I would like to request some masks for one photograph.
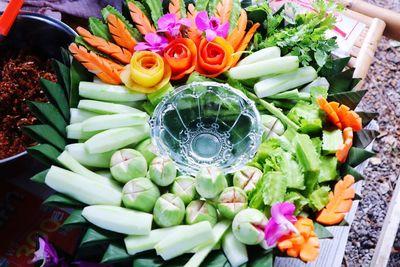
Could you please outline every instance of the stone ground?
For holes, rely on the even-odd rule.
[[[342,266],[369,266],[376,246],[390,200],[397,180],[400,174],[400,42],[389,41],[385,37],[380,43],[379,48],[375,56],[376,58],[370,69],[364,88],[369,90],[361,104],[362,109],[379,113],[378,121],[381,133],[377,139],[373,148],[377,155],[370,162],[365,171],[366,180],[363,186],[362,197],[355,219],[352,225]],[[389,266],[394,267],[400,266],[400,232],[399,230],[391,256]],[[400,12],[400,0],[369,0],[368,2]]]

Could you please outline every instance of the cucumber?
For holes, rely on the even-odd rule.
[[[109,179],[113,179],[112,175],[110,171],[105,169],[100,170],[96,171],[95,172],[95,173]]]
[[[178,233],[174,233],[167,236],[158,243],[157,243],[155,247],[157,255],[161,256],[164,260],[168,260],[181,255],[199,246],[203,245],[207,245],[213,243],[214,237],[211,225],[208,221],[202,221],[202,222],[195,224],[189,226],[183,229]]]
[[[72,124],[82,122],[87,119],[98,115],[98,114],[88,111],[79,109],[77,108],[70,108],[70,124]]]
[[[145,124],[148,117],[145,113],[141,113],[125,114],[101,115],[90,118],[82,122],[82,130],[85,132],[90,132],[110,129],[117,128],[133,126],[141,125]]]
[[[93,100],[80,100],[78,104],[78,108],[84,110],[92,112],[99,114],[109,114],[130,113],[143,113],[143,112],[137,109],[127,105],[119,103],[119,104],[105,102]]]
[[[323,130],[322,141],[322,148],[323,154],[327,155],[328,154],[335,154],[339,147],[343,144],[343,140],[342,131],[338,129],[331,131]]]
[[[79,85],[79,95],[82,97],[95,100],[114,102],[139,101],[147,99],[146,95],[141,93],[134,92],[130,90],[125,86],[104,84],[89,82],[82,81]]]
[[[60,163],[70,170],[76,173],[84,176],[88,178],[111,187],[121,192],[122,192],[122,188],[121,187],[115,180],[111,179],[105,177],[95,173],[81,165],[78,161],[73,158],[68,151],[65,151],[57,158]]]
[[[102,204],[120,206],[122,196],[121,192],[112,187],[93,180],[86,177],[64,169],[54,166],[52,166],[49,170],[45,178],[45,183],[52,189],[75,199],[86,204],[91,205]]]
[[[256,95],[260,98],[271,96],[303,85],[311,82],[316,79],[318,75],[314,68],[310,67],[304,67],[293,71],[282,74],[269,78],[262,80],[255,84],[254,89]]]
[[[162,228],[151,231],[149,235],[145,236],[132,235],[125,238],[124,241],[128,254],[132,255],[149,250],[154,249],[154,246],[167,236],[173,234],[179,234],[182,229],[189,226],[182,225],[178,225],[180,226],[175,226],[166,228]]]
[[[271,47],[265,48],[253,53],[241,60],[238,64],[238,66],[241,66],[250,64],[270,59],[275,58],[279,58],[281,55],[281,51],[279,47],[273,46],[275,47]]]
[[[90,131],[85,132],[83,131],[82,126],[82,122],[77,123],[71,124],[66,127],[67,137],[68,139],[85,140],[86,140],[92,137],[101,132],[102,131],[94,131],[88,132]]]
[[[153,219],[153,215],[148,213],[141,212],[128,209],[121,207],[103,205],[86,206],[82,212],[82,216],[87,220],[93,224],[101,228],[115,232],[130,235],[149,235],[150,233]]]
[[[141,141],[150,136],[150,128],[147,123],[139,126],[132,127],[128,127],[112,129],[107,130],[97,134],[92,137],[84,143],[86,150],[90,153],[102,153],[122,148],[131,144],[137,143]]]
[[[91,167],[104,168],[109,168],[110,164],[110,160],[114,151],[114,150],[108,152],[100,153],[94,153],[92,154],[87,151],[84,144],[82,143],[73,143],[75,144],[70,144],[65,147],[65,150],[69,152],[74,159],[75,159],[81,164],[85,166]]]
[[[240,266],[248,261],[248,256],[246,248],[246,245],[237,240],[233,234],[231,229],[229,229],[229,230],[224,236],[222,240],[222,248],[224,252],[224,253],[232,267],[236,267]]]
[[[238,80],[242,80],[261,77],[272,74],[280,74],[290,72],[295,70],[299,68],[299,60],[297,56],[285,56],[287,57],[274,58],[246,65],[234,67],[229,72],[229,76],[234,79]]]
[[[201,265],[201,264],[205,259],[214,247],[217,244],[224,234],[228,229],[230,227],[231,223],[230,221],[225,220],[220,222],[219,222],[214,226],[212,230],[214,238],[213,242],[203,247],[196,252],[184,266],[185,267],[197,267]]]
[[[284,131],[285,133],[285,128],[283,124],[279,119],[274,116],[265,114],[261,115],[261,122],[264,127],[277,134],[278,135],[283,135]]]

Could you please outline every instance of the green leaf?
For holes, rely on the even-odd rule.
[[[108,242],[119,239],[123,239],[123,236],[114,232],[109,231],[97,228],[88,228],[83,237],[79,246],[81,247],[83,246],[87,246],[94,245],[99,243]]]
[[[146,3],[150,10],[151,17],[155,26],[157,27],[159,18],[163,15],[163,13],[162,4],[160,0],[147,0],[143,2]]]
[[[320,224],[316,222],[314,222],[314,231],[320,240],[321,239],[332,239],[334,237],[330,231],[327,228]]]
[[[153,267],[164,266],[165,261],[164,261],[159,257],[152,255],[152,256],[137,258],[134,259],[133,263],[133,267],[147,267],[151,266]],[[166,265],[168,265],[167,263]]]
[[[206,258],[200,266],[206,267],[225,267],[230,266],[230,265],[226,257],[222,251],[223,250],[218,250],[216,251],[212,251]]]
[[[343,219],[345,220],[341,220],[343,221],[336,226],[349,226],[350,225],[347,220]]]
[[[69,216],[64,222],[62,226],[63,227],[67,227],[80,226],[88,224],[88,223],[86,220],[82,215],[82,210],[73,210]]]
[[[129,260],[134,256],[129,255],[126,250],[124,246],[110,244],[107,248],[105,252],[101,261],[101,263],[108,263],[106,264],[124,261]]]
[[[62,62],[65,66],[69,67],[71,63],[71,57],[67,49],[66,49],[62,47],[60,48],[61,54],[61,58]]]
[[[362,200],[362,196],[361,195],[356,193],[353,199],[354,200]]]
[[[203,11],[207,9],[208,5],[210,0],[206,0],[202,1],[198,1],[196,2],[196,6],[195,6],[197,11]]]
[[[215,14],[217,6],[221,0],[209,0],[208,9],[208,13],[210,17],[213,16],[215,16]]]
[[[328,93],[331,94],[340,93],[350,91],[356,86],[361,79],[353,79],[353,77],[354,69],[352,68],[340,73],[332,76],[328,76],[325,78],[329,81],[330,87]]]
[[[331,66],[325,66],[320,70],[319,75],[321,77],[328,77],[336,75],[341,73],[347,65],[350,59],[350,57],[346,57],[344,58],[340,58],[333,60]]]
[[[366,148],[379,134],[379,131],[366,129],[364,129],[360,131],[355,133],[354,142],[353,141],[354,146],[362,148]]]
[[[365,127],[366,126],[373,120],[378,117],[379,113],[373,112],[363,112],[357,111],[357,114],[361,117],[363,126]]]
[[[104,22],[99,19],[95,17],[89,17],[88,22],[89,20],[89,28],[92,34],[96,36],[100,37],[108,41],[111,41],[112,39],[111,35],[109,32],[108,27]]]
[[[359,90],[355,91],[352,91],[340,93],[337,93],[328,95],[328,100],[331,101],[335,101],[341,104],[343,104],[347,106],[351,109],[355,109],[365,94],[366,94],[367,90]]]
[[[51,125],[52,126],[63,136],[65,136],[67,123],[65,121],[63,117],[55,106],[49,103],[36,102],[28,101],[27,103],[30,110],[42,123]]]
[[[375,153],[371,152],[361,148],[356,147],[352,147],[349,152],[347,162],[350,166],[355,167],[357,166],[366,160],[375,155]]]
[[[45,178],[49,170],[48,169],[43,171],[42,171],[31,177],[30,180],[34,181],[35,182],[44,184],[45,182]]]
[[[70,86],[70,82],[69,69],[68,67],[59,61],[54,59],[52,62],[52,66],[56,74],[58,83],[61,85],[67,98],[69,97]]]
[[[240,0],[232,0],[232,5],[230,13],[229,22],[230,27],[229,32],[231,32],[237,25],[240,14],[241,8]]]
[[[42,204],[47,206],[56,207],[69,207],[67,208],[74,207],[82,207],[84,204],[80,202],[70,198],[64,195],[59,193],[55,193],[47,198]]]
[[[46,144],[40,144],[35,146],[27,148],[27,152],[33,157],[43,163],[47,165],[59,165],[57,158],[61,153],[54,147],[52,145]]]
[[[74,59],[72,62],[70,72],[71,87],[69,102],[70,107],[73,108],[77,107],[79,100],[79,83],[82,81],[91,81],[93,77],[93,75],[89,72],[86,69],[83,65],[76,60]]]
[[[341,176],[343,177],[348,174],[352,175],[355,179],[356,182],[365,179],[364,176],[348,164],[346,162],[343,166],[342,164],[340,171],[341,171]]]
[[[69,119],[69,107],[67,98],[63,91],[63,88],[58,84],[45,79],[41,79],[40,82],[43,89],[50,102],[51,103],[56,106],[63,116],[66,121],[70,120]]]
[[[273,267],[273,253],[271,250],[270,252],[264,253],[259,257],[253,257],[249,259],[251,260],[247,263],[247,267]]]
[[[36,141],[43,144],[46,143],[54,146],[60,150],[63,151],[66,145],[66,141],[55,129],[50,126],[46,124],[41,124],[43,125],[32,125],[24,126],[21,128],[24,133]]]

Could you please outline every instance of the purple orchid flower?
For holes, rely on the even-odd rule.
[[[168,33],[173,37],[179,37],[180,33],[180,29],[182,25],[184,26],[191,27],[192,25],[190,20],[186,18],[184,18],[177,20],[176,14],[166,14],[159,18],[158,23],[158,32],[163,32]]]
[[[168,42],[167,38],[164,37],[156,34],[157,33],[147,33],[144,38],[146,42],[140,42],[135,46],[134,50],[137,51],[149,50],[156,53],[162,54],[162,53],[167,46]]]
[[[49,242],[47,237],[43,237],[39,236],[38,239],[38,249],[34,252],[34,256],[31,262],[34,263],[39,261],[43,261],[42,267],[43,266],[67,266],[65,262],[61,260],[61,262],[54,247]]]
[[[298,231],[293,224],[297,221],[296,217],[293,214],[296,208],[294,204],[287,202],[277,203],[272,206],[271,211],[271,217],[268,222],[268,223],[264,229],[265,237],[268,246],[274,246],[278,240],[282,237],[292,232],[298,233]]]
[[[229,23],[227,22],[221,26],[220,19],[214,16],[210,18],[209,19],[208,15],[206,11],[202,11],[197,14],[195,21],[197,28],[201,31],[205,32],[207,41],[212,41],[218,36],[225,38],[226,38],[227,35],[229,30]]]

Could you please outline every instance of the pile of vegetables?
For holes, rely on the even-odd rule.
[[[124,16],[109,5],[102,11],[103,20],[89,18],[89,30],[78,28],[79,35],[68,51],[62,51],[64,62],[54,61],[59,83],[42,80],[42,86],[50,101],[46,104],[32,103],[31,109],[43,124],[31,127],[25,132],[41,144],[29,149],[29,153],[51,167],[31,179],[45,184],[57,192],[46,200],[44,204],[74,208],[64,226],[87,226],[80,245],[82,249],[101,243],[108,243],[107,251],[100,251],[104,263],[133,260],[134,266],[158,266],[173,265],[198,266],[212,263],[216,266],[271,265],[277,252],[306,261],[316,261],[319,254],[320,239],[333,237],[324,226],[343,224],[356,196],[354,184],[363,177],[354,168],[374,154],[365,150],[377,133],[364,128],[374,117],[373,113],[353,111],[366,91],[351,91],[358,81],[352,78],[352,69],[343,70],[349,59],[333,59],[331,53],[336,44],[334,39],[326,39],[324,32],[334,26],[334,15],[324,13],[337,7],[331,3],[319,0],[315,4],[315,13],[295,13],[290,20],[283,8],[274,14],[266,3],[241,9],[239,1],[198,1],[197,5],[186,5],[181,1],[172,1],[163,6],[159,0],[141,1],[126,0]],[[152,144],[148,120],[163,96],[182,84],[210,80],[228,84],[241,91],[257,105],[264,128],[263,141],[252,161],[235,173],[226,174],[214,166],[204,166],[194,178],[179,171],[171,158],[159,157]]]

